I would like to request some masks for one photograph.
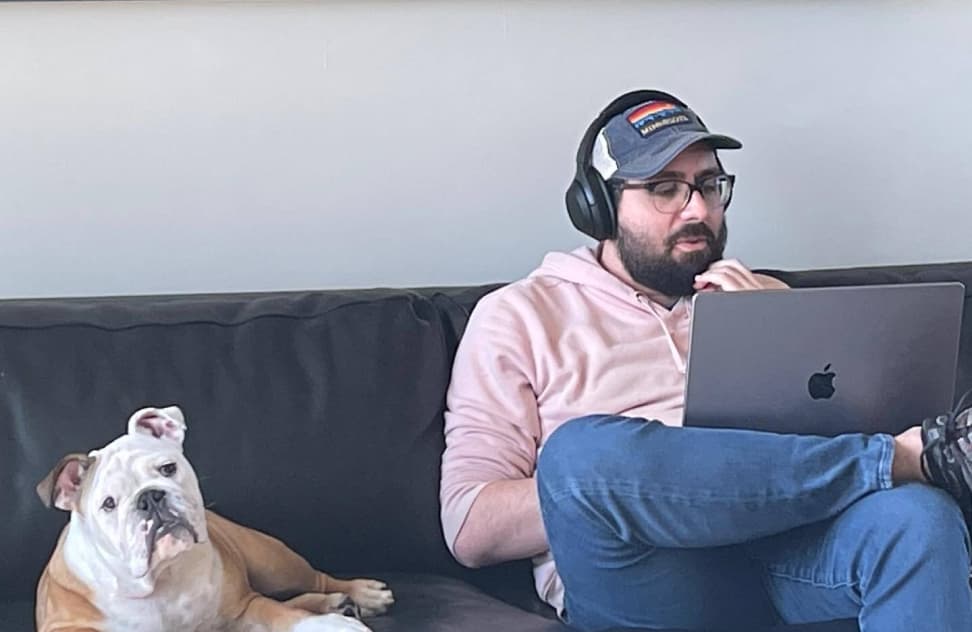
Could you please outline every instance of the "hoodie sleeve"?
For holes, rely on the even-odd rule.
[[[534,369],[530,342],[524,324],[505,297],[510,286],[482,299],[474,310],[458,346],[447,396],[445,418],[445,450],[443,455],[440,494],[442,524],[448,549],[455,555],[454,543],[476,497],[490,481],[529,478],[534,473],[540,436],[538,405],[533,385]]]

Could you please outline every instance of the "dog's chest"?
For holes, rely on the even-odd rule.
[[[219,616],[220,594],[220,586],[197,583],[182,590],[163,591],[145,599],[126,599],[103,605],[102,610],[106,620],[106,632],[169,632],[177,630],[188,632],[236,632]]]

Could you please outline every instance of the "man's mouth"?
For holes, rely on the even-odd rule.
[[[710,240],[705,237],[687,237],[674,240],[673,249],[684,251],[697,251],[710,247]]]
[[[713,247],[716,237],[706,225],[702,224],[689,224],[682,227],[673,234],[669,236],[666,241],[668,246],[669,252],[682,252],[684,253],[701,251]]]

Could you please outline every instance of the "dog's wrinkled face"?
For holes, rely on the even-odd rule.
[[[86,542],[94,548],[116,575],[142,579],[197,543],[207,539],[204,504],[195,474],[183,453],[182,445],[186,428],[181,411],[177,407],[141,409],[129,419],[128,432],[102,448],[86,455],[68,455],[38,487],[38,492],[46,503],[71,512],[72,529],[81,529]]]

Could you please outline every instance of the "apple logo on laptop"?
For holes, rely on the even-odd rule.
[[[808,384],[809,395],[814,399],[826,399],[832,397],[836,391],[833,382],[836,375],[834,371],[830,371],[831,364],[827,364],[823,370],[825,372],[817,372],[811,375]]]

